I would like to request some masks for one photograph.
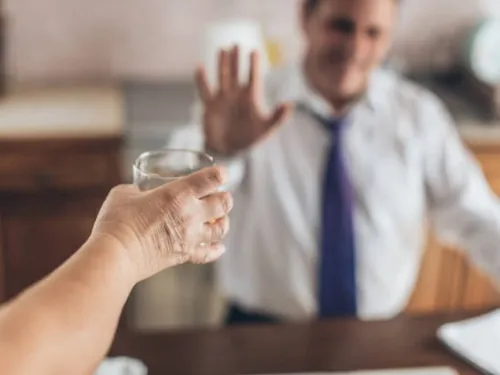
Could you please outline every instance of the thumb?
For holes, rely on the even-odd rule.
[[[266,122],[269,128],[282,124],[289,116],[292,110],[292,105],[290,104],[282,104],[278,106],[277,106],[273,112],[268,118]]]

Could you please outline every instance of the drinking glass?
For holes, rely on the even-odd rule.
[[[133,166],[133,173],[134,183],[143,191],[150,190],[200,170],[214,165],[214,161],[212,157],[205,153],[193,150],[173,149],[167,149],[163,150],[151,151],[142,154],[137,158]]]
[[[173,328],[188,327],[205,323],[213,319],[207,311],[213,310],[213,289],[215,289],[213,277],[213,265],[202,266],[186,264],[165,271],[137,285],[129,302],[129,308],[135,320],[133,324],[140,329],[158,328],[157,324],[162,327],[168,326]],[[192,150],[174,149],[165,149],[142,153],[133,164],[133,175],[134,183],[143,191],[150,190],[215,164],[212,157],[205,153]]]

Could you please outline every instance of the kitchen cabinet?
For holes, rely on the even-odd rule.
[[[121,181],[121,142],[120,138],[97,138],[95,139],[60,139],[18,140],[0,141],[0,298],[3,300],[11,298],[52,271],[74,253],[87,239],[98,211],[109,190]]]
[[[110,86],[90,87],[60,87],[12,91],[0,101],[0,302],[11,298],[52,271],[73,254],[88,238],[97,213],[109,190],[122,181],[122,162],[124,108],[121,90]]]

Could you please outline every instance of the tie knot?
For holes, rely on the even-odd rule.
[[[343,129],[346,122],[345,118],[329,118],[331,119],[326,119],[326,121],[324,121],[324,124],[329,131],[333,134],[339,134],[342,130]]]
[[[347,121],[347,117],[326,117],[321,115],[312,109],[308,106],[304,104],[299,102],[296,108],[308,114],[314,118],[319,123],[323,126],[331,133],[337,136],[345,126],[344,126]]]

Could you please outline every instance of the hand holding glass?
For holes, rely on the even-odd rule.
[[[209,155],[205,153],[191,150],[171,149],[152,151],[141,154],[136,160],[133,167],[134,184],[138,186],[141,191],[148,191],[175,180],[181,178],[205,168],[210,167],[215,165],[213,158]],[[215,224],[215,220],[208,224]]]

